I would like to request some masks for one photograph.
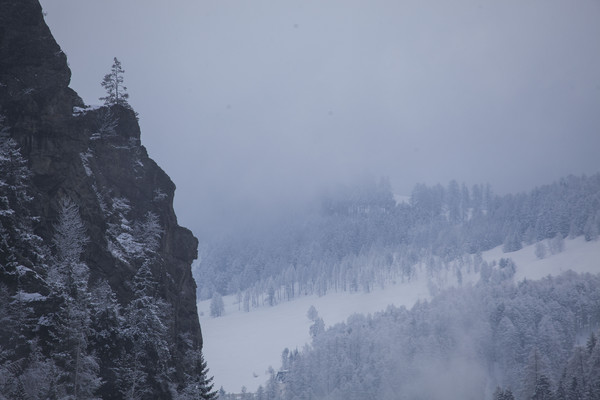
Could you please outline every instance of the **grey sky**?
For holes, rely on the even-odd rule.
[[[323,183],[345,181],[356,175],[388,176],[398,194],[409,194],[415,183],[446,184],[451,178],[469,184],[489,182],[500,193],[526,190],[569,174],[600,172],[600,0],[416,1],[288,0],[177,0],[170,2],[151,0],[42,0],[46,19],[60,45],[67,54],[73,74],[71,86],[91,105],[103,94],[100,82],[115,56],[122,61],[132,106],[139,112],[143,144],[177,184],[176,207],[180,222],[196,231],[246,203],[261,209],[305,196]]]

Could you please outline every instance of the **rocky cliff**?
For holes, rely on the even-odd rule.
[[[140,140],[140,131],[135,111],[118,105],[89,109],[69,86],[70,74],[65,55],[55,41],[43,19],[41,7],[37,0],[0,0],[0,203],[0,397],[45,398],[50,395],[87,398],[84,392],[105,398],[169,398],[182,391],[192,378],[200,373],[202,339],[196,309],[195,284],[191,274],[191,263],[197,253],[197,241],[189,230],[179,226],[173,208],[175,185],[148,155]],[[43,364],[47,372],[45,382],[31,378]]]

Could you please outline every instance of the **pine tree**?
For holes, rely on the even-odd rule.
[[[98,392],[101,397],[108,397],[108,394],[115,393],[115,376],[114,372],[121,354],[122,349],[126,341],[122,334],[124,323],[121,307],[117,300],[116,295],[111,288],[107,281],[102,280],[96,284],[91,293],[91,325],[93,334],[90,338],[90,346],[95,349],[99,358],[103,361],[100,371],[100,375],[104,381]]]
[[[600,345],[597,340],[589,340],[587,343],[594,342],[594,345],[590,352],[589,361],[588,359],[589,379],[588,386],[592,396],[587,395],[589,399],[600,399]],[[596,337],[594,334],[594,338]]]
[[[495,390],[493,394],[493,400],[504,400],[504,391],[498,385]]]
[[[35,262],[44,257],[45,251],[42,245],[42,239],[33,233],[34,218],[31,214],[30,202],[34,199],[29,195],[31,172],[27,165],[27,161],[22,155],[16,141],[9,136],[9,127],[5,125],[5,117],[0,114],[0,278],[4,275],[6,279],[13,279],[9,276],[15,276],[14,269],[18,265],[27,265]]]
[[[538,259],[542,259],[546,257],[546,247],[543,242],[537,242],[535,246],[535,254]]]
[[[209,377],[208,372],[209,372],[206,361],[204,359],[202,354],[200,354],[200,373],[199,386],[201,393],[201,398],[205,400],[214,400],[218,398],[218,392],[213,390],[213,377]]]
[[[123,84],[124,80],[123,75],[125,71],[123,69],[120,61],[115,57],[111,68],[111,72],[105,75],[101,84],[108,94],[104,97],[101,97],[100,100],[103,100],[105,105],[119,105],[130,108],[128,101],[129,95],[126,91],[127,89]]]
[[[116,135],[116,129],[118,125],[119,118],[115,116],[110,108],[105,107],[98,110],[96,119],[95,120],[95,131],[92,136],[92,140],[93,139],[103,138]]]
[[[161,238],[163,231],[160,224],[158,215],[148,210],[142,223],[136,223],[134,230],[135,239],[140,243],[144,256],[151,258],[154,256],[159,247]]]
[[[132,284],[133,298],[125,309],[123,336],[127,338],[129,342],[119,364],[119,384],[121,392],[126,399],[138,399],[149,393],[151,381],[160,381],[166,379],[167,369],[170,353],[167,337],[169,322],[169,307],[165,301],[157,297],[156,288],[156,282],[150,269],[149,263],[145,262],[139,269],[135,275]]]
[[[314,306],[312,305],[311,305],[307,312],[307,317],[310,321],[315,322],[318,317],[319,317],[318,312]]]
[[[586,378],[588,374],[588,354],[585,348],[577,345],[573,350],[571,356],[567,362],[566,372],[568,379],[567,393],[569,394],[571,390],[577,389],[580,395],[587,383]]]
[[[541,374],[538,379],[535,386],[535,391],[532,397],[532,400],[552,400],[554,399],[549,380],[544,374]]]
[[[504,400],[515,400],[515,398],[511,390],[510,389],[506,389],[504,392]]]
[[[555,393],[555,400],[567,400],[567,396],[566,391],[564,385],[565,374],[563,374],[558,384],[557,389]]]
[[[521,398],[528,399],[532,398],[538,390],[538,384],[546,368],[546,364],[544,361],[542,356],[537,348],[533,348],[530,352],[524,372]]]
[[[250,297],[251,299],[250,290],[248,289],[244,291],[243,300],[243,311],[245,312],[249,312],[250,310]]]
[[[571,381],[570,385],[568,386],[566,399],[570,400],[582,400],[582,396],[580,384],[577,378],[574,376]]]
[[[324,321],[322,318],[318,317],[314,322],[309,328],[309,332],[312,338],[314,338],[326,331],[325,330],[325,326]]]
[[[87,238],[84,225],[79,214],[79,209],[69,198],[63,198],[60,203],[59,216],[55,230],[54,241],[56,248],[56,262],[53,269],[49,273],[49,279],[53,287],[53,294],[62,304],[59,312],[55,313],[53,336],[55,342],[54,353],[54,359],[63,372],[57,388],[63,396],[70,396],[77,399],[92,399],[101,383],[97,358],[89,349],[88,342],[92,333],[90,315],[91,304],[88,289],[89,272],[87,266],[80,261]]]
[[[587,220],[584,226],[583,231],[586,242],[587,241],[597,240],[600,235],[600,230],[598,221],[600,218],[598,218],[599,214],[594,215],[590,215]]]
[[[189,366],[193,372],[192,374],[186,374],[186,381],[184,386],[177,396],[177,400],[216,400],[219,396],[217,391],[213,389],[213,377],[209,377],[209,369],[201,351],[196,350],[188,353],[189,362],[193,365]]]
[[[221,295],[216,291],[214,291],[212,299],[210,305],[210,313],[211,317],[219,317],[223,315],[225,310],[224,309],[224,303]]]
[[[59,290],[77,290],[71,285],[76,284],[84,284],[87,288],[87,282],[86,278],[78,275],[84,273],[81,269],[80,259],[85,245],[89,240],[86,234],[86,230],[80,216],[78,207],[69,197],[63,197],[59,203],[59,214],[58,221],[55,227],[55,233],[53,241],[55,245],[57,262],[54,268],[49,271],[49,280],[54,287]]]
[[[20,375],[19,379],[23,384],[28,399],[52,399],[51,393],[53,389],[57,384],[57,378],[59,377],[58,370],[52,359],[45,356],[43,354],[37,340],[32,340],[30,347],[30,352],[26,367]]]
[[[259,386],[256,392],[256,400],[265,400],[265,391],[262,385],[259,385]]]
[[[515,400],[514,396],[511,390],[509,389],[503,390],[502,388],[498,387],[497,387],[493,395],[493,400]]]

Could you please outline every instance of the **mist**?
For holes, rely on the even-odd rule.
[[[0,344],[0,398],[94,398],[264,400],[446,399],[451,400],[600,399],[600,29],[600,0],[457,1],[261,0],[96,1],[56,0],[39,0],[2,0],[0,12]]]
[[[524,191],[570,174],[592,174],[600,170],[600,47],[596,44],[600,33],[600,3],[592,0],[577,1],[483,2],[474,0],[454,2],[335,1],[249,2],[184,0],[173,5],[159,2],[110,0],[98,3],[75,0],[43,0],[46,20],[68,57],[73,74],[72,86],[86,102],[94,105],[103,94],[100,82],[115,56],[122,61],[131,104],[139,114],[143,144],[177,184],[176,209],[181,224],[207,235],[219,228],[234,229],[240,221],[250,223],[304,204],[323,188],[365,176],[388,177],[395,193],[408,195],[416,183],[445,184],[452,179],[471,185],[489,182],[497,193]]]

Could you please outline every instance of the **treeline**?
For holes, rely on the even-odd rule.
[[[438,185],[430,187],[420,184],[415,187],[408,202],[396,202],[388,182],[369,180],[353,186],[340,187],[321,196],[318,206],[309,211],[287,218],[266,231],[244,231],[212,243],[207,243],[195,268],[200,299],[208,299],[216,292],[222,295],[237,293],[245,308],[268,304],[305,294],[323,294],[330,290],[367,290],[377,284],[398,279],[411,279],[416,263],[441,266],[460,266],[471,263],[478,253],[502,245],[505,252],[517,251],[524,245],[548,239],[552,252],[560,251],[563,238],[585,235],[586,240],[597,240],[600,229],[600,173],[589,177],[568,176],[555,183],[537,188],[528,193],[496,196],[489,185],[475,185],[469,189],[453,180],[445,187]],[[542,257],[545,250],[542,245],[539,250]]]
[[[326,330],[316,326],[323,321],[316,317],[311,332],[313,338],[312,345],[301,350],[283,351],[281,371],[248,399],[264,400],[341,399],[347,400],[412,398],[417,399],[445,398],[450,399],[511,399],[569,399],[591,400],[600,398],[600,347],[596,333],[600,324],[600,275],[578,274],[569,272],[557,277],[549,277],[539,281],[523,281],[515,285],[510,279],[497,282],[481,282],[476,286],[445,291],[428,302],[419,302],[411,309],[392,307],[374,315],[356,315]]]

